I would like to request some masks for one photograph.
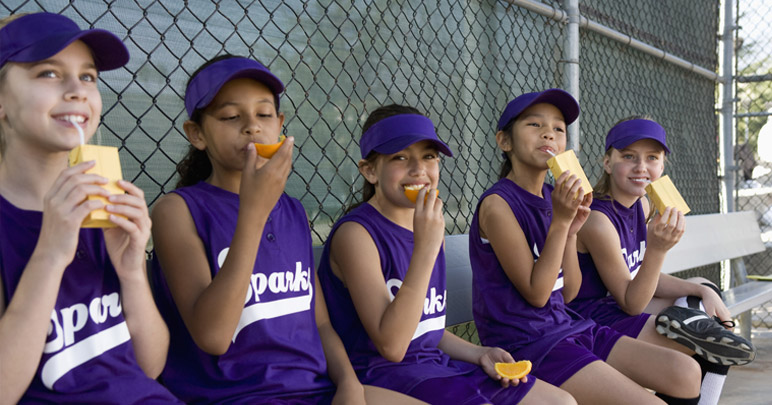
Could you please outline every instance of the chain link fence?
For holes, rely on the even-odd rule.
[[[769,118],[772,113],[772,38],[769,34],[769,27],[772,22],[772,8],[769,2],[761,0],[738,0],[737,5],[734,42],[736,55],[735,80],[736,101],[735,106],[736,128],[736,144],[735,155],[737,171],[735,172],[737,188],[734,198],[737,210],[755,211],[762,231],[762,237],[767,247],[772,246],[772,122]],[[769,275],[772,267],[772,252],[768,250],[752,256],[746,262],[749,274]],[[752,322],[754,327],[772,328],[772,302],[754,310]]]
[[[565,86],[565,24],[506,1],[404,0],[237,1],[83,0],[1,0],[0,14],[47,11],[65,14],[82,26],[105,28],[124,38],[132,56],[127,67],[102,74],[103,120],[96,142],[120,147],[124,176],[142,188],[150,205],[176,184],[175,166],[189,145],[181,129],[186,118],[182,97],[189,74],[206,60],[224,52],[257,58],[287,84],[280,106],[287,116],[284,132],[296,136],[295,166],[286,189],[288,194],[301,200],[308,213],[315,244],[323,243],[331,226],[346,205],[359,198],[361,181],[356,166],[361,125],[370,111],[386,103],[410,104],[428,114],[457,157],[443,160],[440,189],[446,205],[447,233],[466,233],[479,195],[496,181],[501,159],[495,145],[495,122],[508,100],[524,92]],[[718,148],[714,82],[590,31],[580,30],[580,101],[582,111],[579,155],[592,182],[600,176],[605,133],[616,121],[629,115],[649,114],[667,129],[672,151],[666,169],[696,214],[719,211]],[[716,44],[719,3],[714,0],[583,0],[579,2],[581,15],[715,72],[717,63]],[[718,283],[718,268],[699,271]],[[560,10],[563,2],[554,0],[541,3]]]

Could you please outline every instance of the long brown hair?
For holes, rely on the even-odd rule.
[[[389,117],[402,114],[411,114],[424,115],[416,108],[409,106],[395,104],[392,104],[379,107],[370,113],[363,126],[362,135],[371,127],[378,122]],[[343,211],[347,213],[369,200],[375,195],[375,186],[364,178],[361,190],[362,194],[361,200],[354,202]],[[364,158],[369,164],[373,164],[380,154],[374,151]]]

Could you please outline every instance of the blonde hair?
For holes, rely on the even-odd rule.
[[[594,186],[593,197],[594,199],[605,200],[615,200],[611,189],[611,182],[612,182],[610,174],[603,170],[600,177]],[[639,119],[643,119],[651,121],[655,121],[651,115],[647,114],[640,115],[632,115],[619,120],[612,127],[612,128],[623,122]],[[654,204],[650,204],[650,209],[645,221],[648,222],[653,215],[655,210]],[[614,147],[610,147],[604,154],[603,159],[610,159]]]
[[[13,21],[30,13],[20,13],[16,14],[10,15],[0,19],[0,29],[1,29]],[[8,63],[5,63],[0,69],[0,92],[4,85],[7,72],[8,68]],[[0,127],[0,158],[4,157],[5,147],[5,140],[2,133],[2,129]]]

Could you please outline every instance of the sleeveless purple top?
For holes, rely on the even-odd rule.
[[[157,261],[154,265],[154,277],[158,291],[159,307],[170,326],[171,342],[167,365],[161,377],[168,388],[186,402],[221,403],[256,403],[280,397],[295,397],[334,391],[335,387],[327,375],[326,363],[315,320],[314,266],[310,233],[305,212],[299,201],[283,194],[269,216],[262,237],[240,320],[229,348],[225,354],[216,356],[205,353],[195,344],[180,316]],[[212,275],[216,275],[225,259],[236,227],[240,196],[203,182],[173,191],[185,200],[205,249]]]
[[[561,290],[563,285],[562,270],[557,280],[547,304],[541,308],[534,307],[526,301],[508,278],[489,243],[481,238],[479,230],[479,202],[471,226],[469,239],[471,264],[473,273],[473,314],[481,342],[488,346],[499,346],[511,352],[516,360],[529,360],[537,366],[554,345],[566,337],[584,331],[593,323],[583,319],[565,306]],[[482,195],[480,202],[493,193],[504,199],[512,210],[526,238],[535,262],[543,248],[552,217],[551,192],[553,187],[545,183],[542,189],[543,198],[534,195],[504,177]]]
[[[621,246],[621,253],[633,278],[635,277],[639,269],[645,253],[647,232],[646,223],[646,218],[640,199],[628,208],[612,200],[602,200],[598,199],[593,201],[591,209],[607,216],[612,223],[620,238]],[[614,298],[609,293],[600,276],[593,260],[589,253],[578,253],[579,261],[582,273],[582,284],[578,296],[568,305],[573,309],[585,317],[589,317],[601,324],[605,324],[602,319],[596,318],[602,314],[595,314],[593,310],[599,300],[608,300],[614,303]]]
[[[126,323],[122,311],[119,281],[105,247],[102,229],[80,229],[78,244],[75,256],[64,272],[55,305],[45,346],[35,376],[19,403],[177,403],[177,399],[163,387],[144,373],[137,363]],[[0,270],[6,309],[14,294],[24,270],[36,246],[42,225],[42,212],[19,209],[0,196]]]
[[[477,369],[477,365],[453,360],[437,347],[445,331],[446,290],[445,275],[445,257],[442,249],[437,258],[427,290],[422,316],[402,362],[394,363],[381,356],[362,325],[348,291],[339,278],[333,274],[329,262],[330,240],[341,224],[352,221],[362,225],[371,236],[377,248],[384,278],[392,298],[396,295],[406,275],[413,251],[413,233],[389,220],[368,203],[364,203],[343,217],[334,225],[324,249],[319,268],[319,276],[332,323],[344,343],[352,363],[363,384],[371,384],[403,392],[409,391],[417,384],[429,378],[455,376],[469,373]]]

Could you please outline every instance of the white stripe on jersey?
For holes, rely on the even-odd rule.
[[[445,328],[445,315],[443,315],[438,317],[426,319],[422,321],[420,321],[413,336],[411,340],[414,340],[419,337],[429,332],[436,330],[440,330]]]

